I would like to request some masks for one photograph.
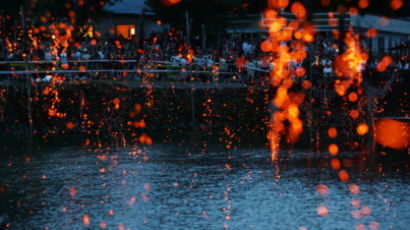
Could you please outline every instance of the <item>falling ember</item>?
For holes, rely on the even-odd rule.
[[[358,125],[356,130],[358,134],[362,136],[366,134],[367,134],[368,130],[368,126],[366,124],[362,123]]]
[[[115,109],[117,109],[118,110],[120,106],[120,99],[119,98],[115,98],[113,101],[114,105],[115,105]]]
[[[168,7],[179,3],[181,0],[162,0],[162,1],[165,6],[169,6]]]
[[[73,188],[70,190],[70,194],[71,196],[75,196],[76,194],[76,190],[77,189]]]
[[[331,167],[335,170],[339,170],[341,168],[341,164],[339,159],[335,158],[334,157],[331,161]]]
[[[330,127],[328,130],[328,136],[331,138],[336,138],[337,136],[337,131],[335,127]]]
[[[317,208],[317,212],[320,216],[324,217],[328,216],[328,209],[326,207],[322,206],[318,206]]]
[[[347,182],[349,180],[349,176],[347,172],[344,170],[340,170],[338,174],[339,178],[342,182]]]
[[[317,191],[319,194],[324,196],[328,194],[329,190],[327,186],[325,185],[320,184],[318,185],[317,186]]]
[[[74,123],[70,122],[67,123],[67,128],[71,130],[75,127]]]
[[[337,145],[335,144],[330,144],[328,148],[331,155],[335,156],[336,155],[337,155],[339,150]]]
[[[403,0],[391,0],[390,5],[393,10],[397,10],[401,8],[403,5]]]
[[[383,146],[389,147],[394,149],[401,150],[405,149],[409,146],[410,140],[410,126],[405,123],[398,121],[390,119],[380,119],[375,122],[375,136],[376,142]]]
[[[354,195],[358,195],[360,192],[360,191],[357,185],[355,184],[350,184],[349,187],[350,192]]]
[[[83,222],[85,226],[89,226],[89,217],[86,213],[83,217]]]

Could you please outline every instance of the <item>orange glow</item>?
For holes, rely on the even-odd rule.
[[[301,66],[297,68],[295,72],[296,76],[301,77],[303,77],[304,76],[306,72],[304,67]]]
[[[331,161],[331,165],[334,170],[340,170],[341,166],[341,165],[340,161],[336,158],[333,158]]]
[[[71,196],[75,196],[76,194],[76,190],[77,189],[73,188],[70,190],[70,194]]]
[[[410,140],[410,127],[405,123],[398,121],[390,119],[382,119],[376,121],[375,126],[375,136],[376,142],[384,146],[399,150],[405,149],[409,146]]]
[[[325,185],[320,184],[316,186],[317,190],[317,191],[319,194],[324,196],[328,194],[329,190],[327,186]]]
[[[338,19],[336,18],[330,18],[328,21],[329,26],[337,26],[338,24]]]
[[[328,134],[330,138],[336,138],[337,136],[337,131],[335,127],[330,127],[328,130]]]
[[[380,63],[378,63],[377,67],[377,71],[382,72],[386,71],[387,67],[392,63],[392,57],[388,56],[384,56],[386,57],[383,57]]]
[[[304,20],[306,17],[306,11],[304,5],[297,1],[293,3],[291,7],[291,11],[296,17],[296,18],[300,20]]]
[[[355,7],[351,7],[348,12],[351,17],[353,17],[357,15],[358,13],[358,9]]]
[[[89,217],[86,213],[83,217],[83,222],[85,226],[88,226],[89,224]]]
[[[72,122],[68,122],[66,126],[67,126],[68,129],[72,130],[75,126]]]
[[[371,28],[366,32],[366,36],[369,38],[372,38],[376,37],[377,33],[377,30],[373,28]]]
[[[403,0],[391,0],[390,5],[393,10],[397,10],[401,8],[403,4]]]
[[[330,4],[331,0],[321,0],[321,5],[324,7],[328,7]]]
[[[179,3],[181,0],[162,0],[162,1],[165,6],[169,6],[168,7]]]
[[[114,106],[115,104],[115,109],[118,110],[120,106],[120,99],[116,98],[113,100]]]
[[[106,227],[106,223],[104,222],[100,222],[100,227],[103,229],[107,228]]]
[[[325,217],[328,215],[328,209],[326,207],[322,206],[318,206],[317,208],[317,212],[320,216]]]
[[[269,0],[269,5],[274,8],[276,9],[285,8],[289,5],[289,0]]]
[[[355,92],[351,92],[348,96],[348,98],[350,102],[354,102],[358,100],[358,96]]]
[[[369,0],[360,0],[358,4],[358,7],[362,9],[367,8],[369,5]]]
[[[351,118],[356,119],[359,117],[359,114],[358,110],[353,109],[352,111],[351,109],[350,116]]]
[[[340,170],[338,174],[339,178],[342,182],[347,182],[349,180],[349,176],[347,172],[344,170]]]
[[[382,16],[384,17],[381,17],[379,21],[379,25],[383,27],[387,26],[389,23],[389,18],[386,17],[386,16]]]
[[[367,134],[368,130],[368,126],[366,124],[362,123],[358,125],[356,130],[358,134],[362,136],[366,134]]]
[[[337,145],[335,144],[330,144],[328,148],[331,155],[335,156],[336,155],[337,155],[339,150]]]
[[[360,192],[360,190],[356,184],[350,184],[349,187],[350,192],[354,195],[358,195]]]

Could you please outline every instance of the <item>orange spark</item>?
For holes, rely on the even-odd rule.
[[[401,8],[403,4],[403,0],[391,0],[390,5],[392,9],[396,11],[397,10]]]
[[[320,216],[325,217],[328,215],[328,209],[326,207],[322,206],[318,206],[317,208],[317,212]]]
[[[368,130],[368,126],[364,123],[360,123],[357,127],[357,129],[356,130],[358,134],[362,136],[366,134],[367,134]]]
[[[83,217],[83,222],[85,226],[88,226],[89,224],[89,217],[86,213]]]
[[[337,145],[335,144],[330,144],[328,148],[331,155],[337,155],[339,150]]]
[[[328,134],[330,138],[336,138],[337,136],[337,131],[335,127],[330,127],[328,130]]]

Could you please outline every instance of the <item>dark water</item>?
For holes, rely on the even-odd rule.
[[[310,229],[355,229],[359,222],[371,230],[370,223],[378,222],[378,229],[407,229],[410,225],[410,190],[409,175],[405,172],[367,173],[354,167],[348,170],[351,180],[346,184],[339,180],[336,172],[328,167],[306,166],[307,153],[293,153],[291,161],[271,164],[267,150],[251,150],[243,149],[231,152],[209,152],[205,154],[188,153],[182,149],[157,146],[153,146],[146,149],[96,150],[87,151],[83,148],[60,148],[40,152],[35,151],[3,157],[0,163],[1,188],[0,195],[0,228],[19,229],[101,229],[101,224],[108,229],[225,229],[299,229],[303,227]],[[351,215],[356,210],[360,211],[363,206],[368,206],[372,212],[357,219]],[[324,184],[330,189],[327,196],[318,195],[316,188],[317,184]],[[318,206],[328,207],[329,215],[322,218],[316,211]],[[355,183],[361,191],[358,195],[353,195],[349,190],[349,183]],[[359,199],[361,206],[355,209],[350,203],[353,198]],[[84,226],[84,214],[89,216],[89,226]],[[101,155],[108,153],[105,162]]]

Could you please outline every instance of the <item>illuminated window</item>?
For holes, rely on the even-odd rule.
[[[126,24],[124,25],[116,25],[116,32],[117,36],[121,36],[127,39],[131,39],[132,36],[135,35],[135,25],[133,24]]]

